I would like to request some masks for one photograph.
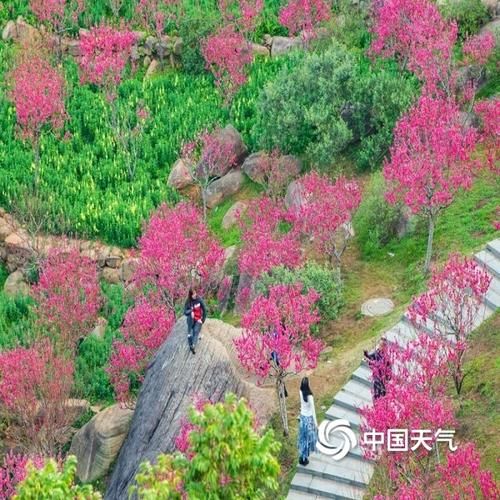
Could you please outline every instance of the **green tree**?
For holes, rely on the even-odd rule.
[[[354,147],[359,167],[363,168],[377,166],[392,142],[392,130],[397,119],[410,105],[417,92],[417,82],[409,75],[401,72],[390,62],[372,64],[365,56],[335,42],[326,51],[319,53],[295,54],[296,61],[280,73],[277,78],[267,84],[259,97],[256,122],[252,132],[260,146],[269,150],[275,147],[286,153],[305,154],[312,163],[324,166],[332,165],[340,154],[345,154],[349,148]]]
[[[136,477],[137,485],[131,488],[131,494],[137,494],[141,500],[160,498],[171,499],[180,499],[184,491],[191,500],[230,499],[262,499],[278,489],[278,476],[280,468],[277,456],[280,446],[270,429],[261,436],[255,430],[255,417],[243,399],[238,400],[234,394],[228,394],[224,401],[216,404],[206,404],[201,412],[191,408],[189,415],[189,425],[193,427],[189,434],[189,447],[186,455],[177,454],[176,456],[160,455],[155,466],[147,462],[142,464]]]
[[[29,471],[26,477],[17,487],[17,493],[14,498],[18,500],[98,500],[102,498],[98,492],[94,492],[91,485],[75,485],[75,478],[77,460],[75,456],[71,455],[67,457],[61,471],[55,460],[49,459],[42,469],[36,469],[31,464],[27,466]]]

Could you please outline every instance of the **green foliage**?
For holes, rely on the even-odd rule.
[[[355,215],[353,221],[354,226],[357,237],[357,242],[362,253],[366,257],[381,249],[385,245],[396,236],[398,223],[401,216],[401,209],[396,206],[388,204],[384,197],[385,189],[384,179],[380,173],[376,173],[372,178],[369,186],[365,193],[362,202]]]
[[[31,307],[34,301],[29,297],[19,295],[15,297],[8,296],[2,291],[0,291],[0,350],[12,349],[19,345],[27,347],[33,341],[34,323],[35,319]],[[1,288],[4,288],[2,283]]]
[[[93,402],[103,401],[110,402],[114,401],[114,391],[110,383],[108,374],[106,372],[113,340],[120,336],[119,330],[126,312],[131,305],[132,301],[121,285],[109,285],[105,284],[102,289],[106,299],[103,309],[103,313],[108,322],[104,337],[100,338],[92,335],[87,336],[79,346],[75,367],[75,391],[78,396]]]
[[[441,11],[446,18],[456,20],[458,24],[459,33],[459,37],[462,41],[469,36],[478,33],[481,27],[489,18],[489,14],[487,8],[481,0],[447,0],[445,4],[440,7]]]
[[[80,500],[97,500],[101,498],[101,494],[93,491],[92,485],[75,485],[75,476],[77,464],[77,460],[75,456],[68,456],[61,471],[58,466],[55,460],[49,459],[41,470],[39,470],[29,465],[29,471],[26,477],[17,487],[17,495],[14,497],[18,500],[65,500],[69,499]]]
[[[355,146],[355,155],[359,168],[375,168],[386,152],[392,140],[392,129],[398,117],[409,107],[417,93],[416,81],[410,76],[400,73],[394,64],[387,62],[379,63],[375,66],[364,56],[335,42],[323,53],[297,54],[294,65],[281,71],[278,77],[265,86],[259,100],[257,121],[253,131],[260,146],[268,149],[279,147],[282,151],[299,155],[305,153],[310,162],[326,167],[332,165],[341,154],[345,154],[350,146]]]
[[[256,291],[266,295],[271,286],[279,284],[288,284],[302,283],[304,293],[313,287],[320,295],[318,306],[322,320],[333,320],[337,318],[344,303],[343,294],[343,283],[338,269],[333,269],[325,265],[321,265],[309,259],[304,266],[293,270],[280,266],[275,268],[260,278],[256,286]]]
[[[207,404],[201,412],[191,409],[188,420],[196,427],[189,434],[190,449],[194,454],[191,460],[179,454],[174,458],[166,456],[158,458],[158,465],[142,464],[136,478],[138,486],[131,489],[140,499],[167,498],[181,498],[181,494],[175,490],[182,475],[183,487],[189,499],[264,499],[278,489],[278,476],[280,467],[276,457],[280,447],[272,430],[268,430],[263,436],[259,436],[254,429],[254,416],[243,399],[238,401],[234,394],[227,394],[223,403]]]

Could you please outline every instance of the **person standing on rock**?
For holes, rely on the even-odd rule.
[[[373,390],[374,400],[375,400],[386,395],[386,382],[390,380],[391,376],[391,366],[387,350],[387,340],[383,337],[380,345],[374,352],[370,353],[365,350],[364,355],[368,362],[372,372],[373,382]]]
[[[190,288],[187,300],[185,304],[184,312],[187,322],[189,347],[192,353],[195,354],[195,349],[202,326],[206,319],[207,314],[206,311],[206,307],[202,299],[197,294],[195,290],[191,289]]]
[[[309,454],[316,451],[317,435],[317,422],[313,395],[309,385],[308,377],[304,377],[301,382],[300,391],[300,402],[301,406],[300,413],[300,419],[298,440],[299,464],[305,466],[309,464]]]

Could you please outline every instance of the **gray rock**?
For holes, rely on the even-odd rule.
[[[24,295],[28,295],[30,292],[30,288],[28,284],[25,280],[23,273],[19,269],[10,274],[7,278],[4,284],[4,293],[11,296],[15,296],[19,294]]]
[[[246,210],[249,205],[245,202],[241,201],[237,201],[236,203],[231,206],[224,216],[221,224],[223,229],[228,229],[238,222],[238,215],[242,215]]]
[[[260,166],[261,162],[265,160],[267,153],[263,151],[253,153],[246,158],[242,165],[242,169],[249,178],[253,181],[261,184],[265,181],[260,171]]]
[[[105,333],[108,322],[105,318],[99,317],[97,321],[97,324],[90,334],[91,335],[101,339],[104,338]]]
[[[304,202],[303,189],[301,185],[298,181],[292,181],[289,185],[286,192],[285,199],[285,206],[289,209],[298,209]]]
[[[2,31],[2,40],[5,41],[13,40],[17,35],[17,31],[16,24],[13,20],[9,20],[5,26]]]
[[[488,31],[494,34],[494,35],[496,39],[496,44],[497,48],[499,47],[500,43],[500,17],[497,17],[488,23],[483,26],[480,32],[482,34]]]
[[[240,335],[242,331],[218,320],[208,319],[202,329],[203,338],[198,345],[195,356],[188,350],[186,321],[182,317],[174,327],[170,335],[156,354],[148,367],[143,384],[140,390],[130,430],[117,459],[105,498],[109,500],[128,498],[128,489],[132,485],[140,463],[146,460],[154,461],[159,454],[172,452],[175,447],[175,441],[188,408],[192,403],[195,394],[202,394],[215,401],[221,400],[225,393],[231,392],[246,397],[258,412],[261,419],[265,422],[273,409],[274,394],[272,388],[264,389],[256,386],[254,379],[241,370],[234,348],[233,339]]]
[[[174,42],[173,49],[173,54],[177,55],[175,56],[179,56],[182,54],[183,44],[183,40],[180,38],[176,38]]]
[[[116,284],[120,283],[120,269],[110,268],[111,267],[106,267],[102,269],[101,275],[102,279],[108,283],[112,284]]]
[[[151,78],[158,70],[159,68],[159,62],[157,59],[153,59],[147,69],[145,75],[145,79]]]
[[[488,10],[491,16],[495,16],[499,14],[500,12],[500,1],[498,0],[481,0],[481,2]]]
[[[363,315],[372,317],[375,316],[382,316],[388,314],[394,310],[394,304],[391,299],[385,298],[373,298],[363,303],[361,307],[361,312]]]
[[[126,283],[132,279],[134,273],[140,261],[136,258],[128,258],[124,259],[120,268],[120,280]]]
[[[157,40],[156,38],[152,36],[148,36],[145,41],[144,46],[145,50],[149,53],[147,54],[152,54],[152,53],[157,42]]]
[[[78,458],[77,476],[81,482],[93,481],[105,475],[118,454],[129,429],[133,414],[133,410],[121,407],[117,404],[98,413],[74,435],[69,452]]]
[[[252,43],[251,46],[254,57],[257,56],[262,56],[266,57],[271,55],[270,54],[269,48],[263,45]]]
[[[190,168],[188,160],[180,158],[175,163],[172,168],[168,177],[167,182],[168,186],[173,187],[177,189],[182,189],[187,187],[193,184],[193,179],[191,175]]]
[[[244,182],[244,174],[239,170],[235,170],[228,173],[219,179],[213,182],[207,189],[205,195],[206,204],[209,209],[214,207],[235,194],[240,190]]]
[[[271,56],[274,57],[287,53],[294,49],[303,47],[303,43],[301,37],[290,37],[275,36],[272,37],[271,52]]]

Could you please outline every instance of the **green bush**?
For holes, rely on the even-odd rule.
[[[253,131],[257,144],[266,149],[278,147],[285,152],[299,155],[305,153],[310,162],[326,167],[331,165],[354,145],[359,167],[364,168],[375,167],[385,153],[392,140],[392,131],[395,121],[411,104],[417,93],[417,85],[415,79],[406,74],[402,74],[390,61],[373,66],[366,57],[335,42],[323,53],[296,54],[294,64],[284,68],[276,78],[265,86],[259,99],[257,120]]]
[[[15,297],[8,296],[2,291],[0,291],[0,350],[12,349],[20,345],[26,347],[31,343],[34,337],[34,323],[35,319],[31,307],[34,301],[29,297],[19,295]]]
[[[441,6],[441,11],[446,18],[456,20],[458,24],[459,33],[459,37],[462,41],[469,36],[478,33],[481,27],[489,18],[488,10],[481,0],[447,0],[445,4]]]
[[[318,307],[322,320],[332,320],[337,318],[341,309],[344,304],[343,295],[343,283],[340,277],[339,271],[316,263],[312,261],[308,261],[303,267],[291,270],[282,266],[276,267],[267,274],[262,276],[256,285],[256,292],[263,294],[267,294],[270,286],[281,284],[287,284],[302,283],[304,293],[313,288],[321,295],[318,303]]]
[[[353,222],[359,247],[363,255],[367,257],[376,252],[396,236],[397,226],[402,211],[399,207],[388,204],[384,197],[385,186],[383,177],[379,172],[372,177],[371,183],[363,200],[354,217]]]

